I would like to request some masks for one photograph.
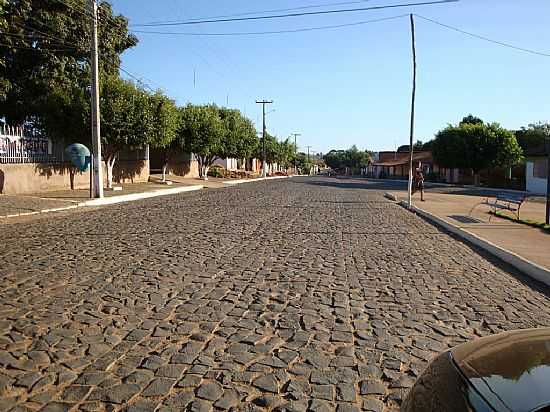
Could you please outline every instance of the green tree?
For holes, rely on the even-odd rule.
[[[224,124],[219,115],[219,109],[216,105],[198,106],[194,106],[189,104],[181,110],[181,123],[178,132],[178,137],[182,148],[190,153],[195,155],[199,164],[199,176],[205,180],[208,180],[208,171],[216,159],[225,153],[226,149],[223,145],[225,130]]]
[[[484,123],[485,122],[481,119],[471,114],[468,114],[470,115],[464,117],[460,123],[459,125],[467,124],[476,125],[483,125]]]
[[[152,108],[150,96],[131,82],[123,80],[116,76],[109,76],[102,81],[100,100],[101,122],[102,126],[101,134],[103,158],[106,163],[108,187],[112,189],[113,171],[114,165],[121,150],[125,148],[142,148],[150,142],[155,118]]]
[[[306,153],[300,152],[298,152],[296,158],[296,163],[300,174],[309,174],[313,166],[313,162],[311,161],[311,157],[308,161],[308,157]]]
[[[15,124],[32,121],[35,128],[47,125],[59,134],[60,127],[55,127],[65,115],[65,125],[75,120],[74,116],[81,117],[85,116],[84,105],[73,103],[73,97],[89,102],[90,97],[87,91],[90,75],[89,57],[90,29],[89,15],[81,10],[87,10],[88,4],[87,0],[58,1],[36,0],[0,0],[0,31],[10,34],[2,37],[0,48],[0,117],[5,117],[8,122]],[[137,45],[137,38],[129,33],[127,19],[122,16],[114,16],[108,2],[102,2],[99,11],[101,18],[99,30],[100,70],[102,76],[118,74],[120,63],[120,55],[129,48]],[[80,113],[74,114],[76,108],[80,108]],[[65,137],[72,138],[69,131]],[[48,115],[53,119],[45,119]]]
[[[243,115],[239,110],[226,108],[219,108],[219,116],[223,124],[223,134],[221,150],[218,156],[222,158],[248,159],[256,151],[259,143],[253,123]]]
[[[335,169],[340,169],[346,167],[346,161],[345,150],[331,150],[324,156],[324,160],[328,167]]]
[[[174,101],[169,98],[159,91],[150,96],[149,101],[151,106],[152,116],[152,122],[150,125],[150,133],[148,141],[152,148],[162,149],[163,154],[162,182],[166,181],[166,173],[171,154],[174,148],[178,130],[181,120],[180,113]]]
[[[372,155],[368,150],[363,151],[358,149],[354,144],[352,147],[346,150],[332,150],[325,155],[324,158],[326,165],[333,169],[337,169],[348,168],[352,170],[352,173],[358,173],[360,169],[369,165],[372,160]]]
[[[522,151],[513,133],[501,127],[496,123],[488,124],[476,122],[462,122],[456,126],[450,125],[438,133],[432,145],[432,150],[434,161],[443,167],[452,168],[472,169],[475,176],[475,182],[479,185],[479,171],[491,167],[510,167],[522,160]]]
[[[550,124],[548,123],[539,122],[535,124],[529,124],[527,128],[523,127],[520,130],[516,131],[516,137],[519,144],[524,151],[532,150],[536,150],[544,147],[546,142],[550,137]]]
[[[277,153],[278,151],[277,158],[277,163],[285,169],[288,169],[292,167],[294,163],[296,148],[294,144],[289,137],[288,139],[278,142]]]

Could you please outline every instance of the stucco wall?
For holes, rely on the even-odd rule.
[[[545,195],[547,187],[547,180],[542,178],[534,178],[534,162],[531,160],[526,160],[526,191],[536,194],[541,194]]]
[[[26,163],[28,164],[0,164],[0,193],[7,194],[16,194],[35,193],[47,191],[66,190],[71,188],[71,179],[73,179],[73,188],[78,189],[89,188],[89,172],[82,173],[78,172],[72,174],[70,164],[68,163],[46,164]],[[118,183],[143,182],[147,182],[149,178],[149,160],[141,160],[139,161],[116,161],[113,173],[114,181]],[[106,184],[106,169],[104,164],[104,178]]]

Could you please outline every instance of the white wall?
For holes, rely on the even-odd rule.
[[[225,159],[216,159],[214,163],[214,164],[219,165],[223,167],[227,170],[237,170],[238,166],[237,161],[237,159],[229,158]]]
[[[526,191],[536,194],[540,194],[545,195],[547,186],[547,180],[542,178],[536,178],[533,176],[534,168],[534,162],[531,160],[526,160]]]

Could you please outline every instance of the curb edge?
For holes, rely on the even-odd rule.
[[[497,245],[438,217],[413,205],[411,212],[416,213],[432,223],[456,235],[464,241],[478,247],[502,261],[512,266],[527,276],[550,286],[550,270],[543,267]],[[409,211],[407,202],[402,201],[398,204]]]

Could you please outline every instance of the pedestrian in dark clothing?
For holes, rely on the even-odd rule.
[[[413,194],[420,190],[421,197],[421,201],[424,201],[424,177],[422,172],[421,169],[416,169],[415,176],[414,174],[413,181],[413,190],[412,192]]]

